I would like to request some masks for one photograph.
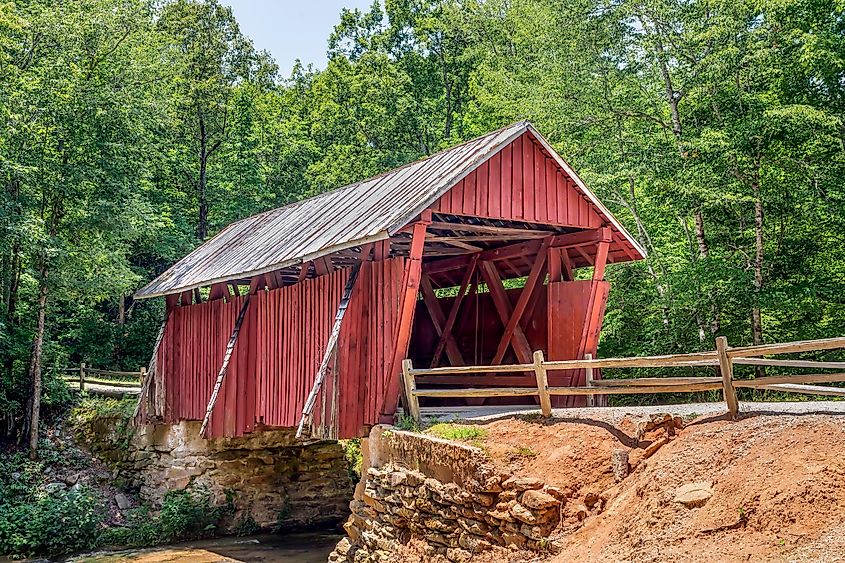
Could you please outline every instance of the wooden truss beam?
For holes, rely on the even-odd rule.
[[[429,230],[444,230],[468,232],[506,236],[513,238],[542,238],[554,233],[547,230],[524,229],[460,223],[454,223],[434,221],[429,224]]]
[[[447,341],[450,337],[462,303],[467,292],[467,289],[475,273],[476,265],[478,261],[478,255],[474,255],[471,259],[468,267],[465,271],[458,293],[452,305],[451,309],[444,325],[442,333],[435,349],[431,364],[431,367],[437,367]]]
[[[436,295],[430,279],[427,275],[423,274],[421,277],[420,289],[425,305],[428,310],[438,336],[445,338],[447,356],[452,366],[460,366],[465,364],[460,351],[455,341],[450,332],[445,332],[445,328],[446,318],[440,305],[440,302]]]
[[[498,314],[503,325],[507,327],[513,315],[513,307],[506,292],[500,275],[492,261],[482,261],[479,265],[481,273],[484,278]],[[524,363],[529,363],[533,361],[531,349],[526,337],[520,325],[516,324],[512,331],[513,347],[519,362]]]
[[[554,248],[573,248],[580,249],[580,247],[593,245],[604,241],[611,242],[612,232],[608,227],[553,236],[550,246]],[[496,261],[521,256],[532,255],[537,252],[541,243],[540,239],[518,243],[484,251],[479,254],[479,261]],[[469,261],[470,257],[467,255],[440,260],[426,264],[424,269],[428,273],[438,273],[463,268]]]
[[[544,269],[548,248],[551,243],[551,238],[546,238],[539,249],[525,284],[514,307],[509,319],[505,323],[505,328],[492,361],[492,365],[500,364],[510,344],[517,328],[521,328],[519,324],[533,293],[538,291],[543,282],[540,276]],[[515,353],[518,347],[514,346]],[[528,351],[530,352],[530,345]]]

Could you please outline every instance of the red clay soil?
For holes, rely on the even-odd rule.
[[[557,562],[622,562],[845,561],[845,432],[842,417],[831,415],[750,415],[740,420],[700,419],[690,424],[647,459],[642,459],[627,478],[616,485],[611,469],[612,450],[633,447],[634,424],[623,420],[622,430],[596,421],[546,423],[512,419],[486,424],[487,436],[481,443],[496,463],[515,473],[537,477],[571,492],[562,529],[554,542],[560,546],[558,555],[545,560]],[[699,482],[712,482],[713,494],[703,507],[689,508],[674,500],[679,486]],[[642,458],[644,448],[660,437],[661,430],[650,432],[630,456],[633,463]]]

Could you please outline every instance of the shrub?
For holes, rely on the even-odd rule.
[[[192,489],[170,491],[165,495],[160,512],[156,515],[152,514],[148,507],[139,507],[130,512],[127,519],[127,526],[120,528],[110,528],[104,531],[100,543],[104,545],[117,545],[133,547],[140,547],[186,540],[198,539],[213,536],[218,530],[222,521],[233,513],[233,509],[231,497],[223,506],[213,506],[210,492],[206,488],[197,487]]]
[[[106,517],[103,500],[91,490],[81,487],[80,488],[55,492],[51,494],[44,492],[39,493],[29,502],[0,504],[0,552],[15,557],[29,557],[35,555],[55,556],[74,551],[90,549],[96,546],[101,527]]]
[[[346,440],[338,440],[342,448],[343,448],[349,474],[351,480],[356,483],[360,480],[361,476],[363,460],[361,448],[361,442],[360,437]]]

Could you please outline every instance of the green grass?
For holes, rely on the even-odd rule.
[[[487,435],[487,431],[479,426],[471,425],[464,425],[445,423],[438,423],[427,430],[426,433],[434,436],[448,440],[465,441],[474,441],[483,440]]]

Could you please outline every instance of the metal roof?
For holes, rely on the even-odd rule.
[[[562,165],[604,218],[644,257],[645,252],[538,133],[528,121],[523,121],[374,177],[276,209],[252,216],[231,224],[137,292],[135,298],[149,298],[176,293],[207,285],[266,273],[369,242],[387,238],[403,227],[484,161],[526,131],[530,131]]]

